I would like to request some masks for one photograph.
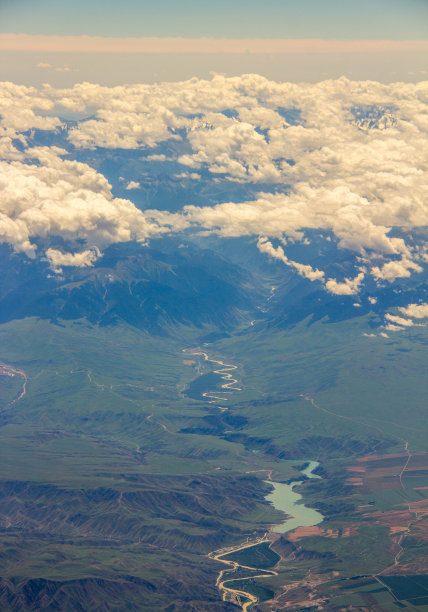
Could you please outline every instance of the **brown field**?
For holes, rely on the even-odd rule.
[[[287,534],[287,540],[295,542],[307,537],[314,536],[318,536],[330,538],[344,538],[349,537],[358,533],[358,525],[347,525],[346,527],[334,529],[323,529],[318,526],[306,527],[300,527]]]
[[[362,478],[350,478],[346,480],[346,482],[353,485],[354,486],[363,486],[364,484],[364,482]]]
[[[405,530],[409,527],[408,526],[413,519],[412,513],[409,511],[391,510],[383,512],[380,511],[367,513],[363,515],[363,516],[368,518],[379,524],[383,524],[391,527],[394,531]]]
[[[381,491],[404,490],[413,490],[418,492],[421,498],[426,492],[427,498],[409,502],[403,502],[385,511],[369,511],[370,506],[360,506],[359,509],[363,517],[378,524],[388,526],[393,540],[405,532],[412,534],[422,541],[428,541],[428,452],[418,452],[410,456],[406,453],[400,453],[378,456],[368,456],[357,459],[356,464],[348,467],[350,477],[346,479],[348,484],[358,488],[358,493],[368,494]],[[421,486],[421,480],[425,479],[425,473],[427,478],[427,486]],[[412,482],[416,484],[412,488]]]
[[[398,453],[379,456],[368,456],[356,459],[356,465],[352,465],[348,467],[348,471],[352,474],[358,474],[358,477],[351,477],[347,479],[347,483],[354,486],[362,487],[361,493],[367,493],[379,491],[398,490],[403,488],[403,481],[408,488],[412,488],[410,484],[412,477],[424,478],[424,471],[427,475],[427,487],[428,485],[428,453],[424,452],[419,452],[411,455],[410,460],[407,453]],[[420,485],[416,488],[421,489]]]

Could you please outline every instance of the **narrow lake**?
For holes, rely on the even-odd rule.
[[[301,481],[290,484],[277,483],[268,481],[274,487],[274,491],[266,496],[266,500],[271,502],[276,509],[281,510],[290,516],[284,522],[277,525],[272,526],[271,531],[278,533],[285,533],[299,527],[307,527],[319,524],[324,519],[323,515],[313,508],[309,508],[298,502],[302,499],[301,495],[293,490]],[[301,473],[305,475],[309,478],[318,478],[320,477],[312,472],[319,464],[311,460]]]

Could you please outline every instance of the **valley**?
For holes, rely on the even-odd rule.
[[[223,382],[220,385],[220,390],[216,391],[214,396],[214,390],[204,391],[200,392],[201,380],[201,375],[190,383],[189,388],[186,393],[189,397],[198,398],[199,394],[201,398],[205,398],[211,403],[218,401],[224,402],[228,400],[228,395],[234,391],[242,390],[236,386],[239,380],[234,378],[231,372],[237,371],[238,365],[227,364],[220,360],[216,360],[209,357],[207,353],[203,352],[199,349],[183,349],[183,352],[189,355],[202,356],[204,360],[221,367],[213,370],[213,373],[218,375]],[[221,410],[227,410],[224,406]]]
[[[213,559],[229,565],[231,569],[221,570],[216,583],[223,596],[223,600],[230,601],[241,606],[244,612],[258,602],[262,598],[272,599],[274,592],[267,590],[268,596],[264,593],[260,594],[260,589],[255,588],[254,582],[256,578],[265,578],[278,575],[277,571],[267,569],[276,565],[280,558],[271,548],[271,543],[275,542],[278,533],[283,533],[304,527],[315,525],[323,520],[323,515],[301,504],[296,503],[302,496],[293,493],[293,487],[301,482],[290,484],[281,484],[269,481],[274,488],[273,492],[266,496],[266,500],[270,502],[276,509],[284,512],[287,518],[281,524],[273,525],[269,531],[258,539],[233,547],[211,552],[207,555]],[[301,472],[308,478],[320,478],[312,472],[319,465],[315,462],[309,462]],[[241,559],[241,550],[246,554],[245,560]],[[248,581],[250,581],[249,591],[246,590]]]
[[[32,605],[66,609],[109,610],[125,605],[137,610],[199,611],[337,609],[352,605],[376,612],[376,606],[409,608],[423,601],[428,548],[425,544],[426,424],[426,327],[420,326],[390,338],[368,336],[379,320],[375,312],[337,321],[307,319],[287,324],[277,315],[282,285],[270,278],[256,300],[241,313],[235,287],[224,301],[226,311],[198,310],[198,325],[187,325],[187,297],[153,314],[151,331],[142,328],[142,318],[130,317],[136,293],[123,268],[132,264],[150,285],[156,276],[173,282],[157,255],[151,267],[126,251],[118,287],[105,286],[107,270],[91,272],[79,294],[73,284],[61,298],[69,318],[59,317],[59,301],[47,317],[4,318],[0,328],[5,406],[0,414],[1,576],[0,605],[5,611],[30,610]],[[86,292],[101,298],[98,321],[86,320]],[[272,504],[272,483],[290,506]],[[281,531],[273,526],[288,522],[294,508],[298,520]],[[233,310],[236,321],[228,326],[218,323]],[[128,312],[123,301],[125,284],[132,293]],[[312,520],[299,520],[307,509]]]

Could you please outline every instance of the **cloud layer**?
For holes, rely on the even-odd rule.
[[[369,278],[380,284],[419,274],[427,264],[427,242],[420,229],[428,227],[428,82],[384,85],[372,81],[356,82],[343,79],[312,84],[277,83],[256,75],[228,78],[216,75],[210,81],[194,79],[185,82],[108,88],[86,82],[66,90],[56,90],[47,86],[39,90],[6,83],[0,85],[0,147],[2,182],[0,201],[1,240],[10,242],[16,249],[34,257],[36,250],[32,237],[55,235],[84,241],[87,247],[103,248],[110,243],[134,239],[142,241],[163,232],[179,232],[186,228],[215,233],[223,237],[257,236],[259,249],[311,281],[321,282],[326,290],[336,295],[355,295]],[[257,190],[254,199],[207,206],[185,206],[176,214],[156,210],[141,212],[128,200],[113,197],[107,179],[85,164],[63,159],[66,151],[55,148],[25,148],[30,130],[57,130],[62,124],[60,116],[71,112],[91,116],[67,131],[70,148],[140,149],[160,163],[174,160],[184,171],[173,176],[209,176],[209,180],[251,185]],[[287,243],[308,240],[314,230],[356,256],[354,274],[342,279],[328,278],[325,271],[287,256]],[[62,265],[89,265],[93,260],[93,250],[78,258],[66,258]],[[166,156],[161,146],[174,142],[174,158]],[[129,193],[140,186],[138,175],[127,183]],[[61,266],[59,254],[45,254],[55,267]]]
[[[60,159],[65,151],[55,148],[34,148],[26,151],[26,155],[39,163],[35,164],[24,163],[20,161],[0,162],[0,241],[10,243],[17,252],[22,252],[31,257],[35,257],[37,248],[33,238],[42,237],[60,237],[68,241],[83,240],[85,244],[97,248],[74,254],[66,253],[50,248],[46,252],[46,256],[56,270],[63,265],[85,266],[93,263],[97,257],[97,249],[102,249],[112,243],[136,240],[142,242],[163,230],[158,226],[146,220],[143,214],[129,201],[113,197],[106,179],[87,165]]]

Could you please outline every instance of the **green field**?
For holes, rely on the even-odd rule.
[[[50,605],[72,610],[77,596],[86,610],[97,610],[109,592],[112,609],[163,610],[173,601],[179,610],[236,610],[232,603],[223,602],[215,585],[221,565],[205,556],[210,552],[260,534],[284,516],[265,502],[267,473],[275,482],[296,479],[305,460],[320,460],[322,480],[307,480],[299,487],[304,502],[319,509],[326,518],[322,526],[343,533],[347,526],[358,524],[358,534],[343,537],[307,537],[296,545],[281,537],[270,550],[263,544],[228,556],[241,563],[269,569],[279,561],[277,577],[250,579],[246,587],[263,601],[280,592],[283,585],[304,579],[308,572],[332,575],[318,591],[337,606],[362,605],[365,596],[395,607],[391,592],[376,581],[371,592],[342,588],[354,575],[377,574],[393,563],[394,554],[387,528],[362,518],[356,508],[367,503],[380,512],[421,498],[410,486],[424,486],[424,475],[410,477],[405,490],[359,494],[345,484],[349,462],[365,454],[403,451],[404,435],[412,451],[428,450],[425,395],[426,367],[423,357],[427,340],[426,327],[388,338],[362,336],[369,330],[370,316],[341,323],[299,324],[296,328],[262,333],[245,327],[204,347],[211,357],[237,365],[240,391],[232,392],[223,412],[200,397],[200,390],[219,381],[210,374],[215,366],[196,356],[205,377],[198,388],[196,365],[185,365],[183,349],[198,346],[198,339],[213,329],[180,328],[178,335],[154,337],[124,324],[96,328],[83,321],[51,323],[33,318],[0,325],[1,360],[27,372],[27,393],[0,413],[0,474],[2,493],[0,568],[5,591],[1,610],[15,610],[21,593],[32,591],[34,602],[50,596]],[[425,602],[422,582],[406,581],[387,584],[405,607],[408,600],[422,609]],[[16,379],[2,380],[5,401],[11,402],[21,391]],[[419,552],[407,543],[402,560],[417,560]]]
[[[227,561],[234,561],[241,565],[264,569],[269,569],[274,567],[280,559],[279,555],[272,550],[271,550],[269,542],[264,542],[254,546],[248,547],[232,553],[224,555],[221,558]]]

